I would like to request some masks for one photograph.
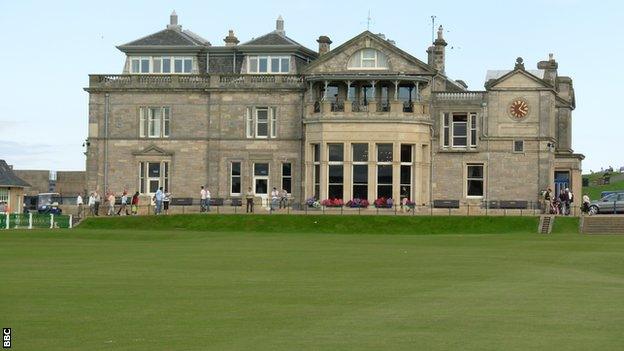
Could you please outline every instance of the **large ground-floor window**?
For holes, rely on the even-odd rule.
[[[254,175],[253,179],[254,189],[254,193],[257,195],[268,195],[269,183],[269,163],[254,163]]]
[[[144,161],[139,163],[139,191],[143,194],[154,194],[161,187],[163,187],[163,191],[168,192],[169,190],[169,161],[156,162]]]
[[[377,144],[377,198],[392,198],[393,190],[393,144]]]
[[[467,197],[484,197],[484,165],[479,163],[468,163],[467,166],[467,176],[466,181]]]

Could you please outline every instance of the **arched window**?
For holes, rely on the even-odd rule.
[[[373,49],[362,49],[353,54],[349,60],[348,65],[348,69],[388,69],[388,61],[387,56],[383,53],[377,50]]]

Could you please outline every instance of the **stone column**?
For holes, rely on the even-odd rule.
[[[328,163],[327,156],[326,143],[322,142],[319,143],[320,147],[320,177],[319,186],[320,184],[319,199],[317,200],[321,201],[328,198],[328,188],[327,190],[328,182]]]
[[[376,113],[377,111],[376,90],[376,86],[375,88],[376,82],[377,81],[371,81],[372,89],[372,94],[371,101],[368,102],[368,112],[371,113]]]

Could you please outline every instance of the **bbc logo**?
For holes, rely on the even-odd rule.
[[[11,348],[11,328],[3,328],[3,347],[4,349],[8,349]]]

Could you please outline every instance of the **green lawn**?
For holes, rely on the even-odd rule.
[[[246,224],[239,216],[206,216],[219,231],[167,229],[162,222],[156,222],[162,230],[130,229],[86,229],[101,226],[123,226],[120,221],[89,223],[82,228],[73,230],[0,232],[0,325],[13,328],[13,350],[450,350],[621,350],[624,346],[624,236],[584,236],[574,233],[576,221],[568,219],[555,221],[557,234],[546,236],[515,229],[522,221],[512,222],[505,234],[449,234],[421,235],[393,232],[392,222],[374,234],[351,232],[340,234],[281,231],[298,219],[282,216],[285,225],[272,226],[272,231],[234,230],[226,225],[227,218]],[[134,220],[123,225],[137,226],[142,222]],[[454,219],[438,217],[440,224]],[[374,227],[375,220],[361,219]],[[262,221],[250,215],[248,221]],[[456,225],[467,226],[459,218]]]
[[[599,200],[601,192],[606,191],[611,191],[624,190],[624,181],[622,173],[614,172],[612,175],[610,184],[602,185],[596,185],[597,180],[602,177],[603,173],[595,173],[591,175],[587,175],[583,176],[590,179],[590,186],[582,188],[583,194],[588,194],[591,200]]]

